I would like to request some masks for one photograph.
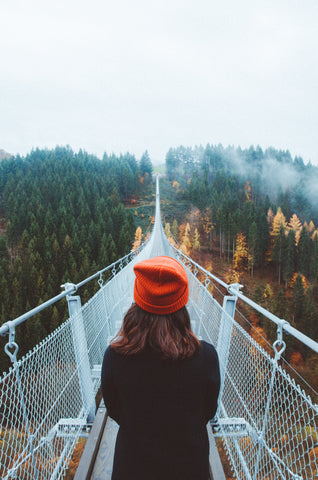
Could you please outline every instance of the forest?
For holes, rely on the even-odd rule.
[[[305,165],[300,157],[292,158],[288,151],[278,151],[271,148],[264,151],[259,147],[246,149],[208,145],[191,148],[182,146],[169,150],[166,156],[166,174],[161,183],[162,217],[167,236],[201,264],[228,283],[239,282],[243,284],[245,294],[314,339],[318,340],[318,191],[318,168],[310,164]],[[82,151],[74,153],[69,146],[52,149],[36,149],[25,157],[3,155],[0,164],[0,323],[13,319],[59,293],[61,284],[68,282],[77,283],[121,257],[140,244],[146,229],[152,223],[154,186],[152,182],[153,165],[146,151],[138,161],[131,153],[118,156],[105,154],[102,159]],[[67,302],[59,302],[36,316],[30,328],[28,321],[16,330],[21,356],[66,319]],[[259,316],[250,314],[249,320],[260,336],[271,337],[276,332]],[[302,365],[309,353],[298,346],[288,350],[292,363]],[[94,292],[96,286],[88,284],[81,293],[83,304]],[[8,363],[3,352],[5,339],[1,339],[0,370],[6,369]],[[312,361],[313,375],[318,366]]]
[[[24,158],[19,156],[1,159],[0,167],[0,324],[13,319],[61,292],[61,284],[68,282],[77,283],[128,253],[131,249],[136,227],[134,214],[125,205],[130,200],[144,193],[151,181],[152,166],[148,153],[144,153],[139,161],[131,154],[105,156],[101,159],[82,151],[75,153],[68,147],[57,147],[53,150],[34,150]],[[25,353],[65,320],[67,313],[67,302],[59,302],[36,316],[33,322],[26,322],[17,329],[17,342],[19,346],[19,357]],[[0,372],[9,365],[3,347],[5,339],[1,339]],[[81,294],[83,304],[91,296],[94,285],[88,284]]]
[[[251,147],[245,150],[239,148],[208,145],[193,148],[181,146],[170,150],[166,156],[166,172],[174,197],[169,208],[164,211],[169,222],[165,231],[191,256],[211,267],[215,275],[220,276],[222,271],[225,282],[239,282],[245,284],[245,294],[314,339],[318,339],[318,168],[310,164],[305,165],[301,157],[292,158],[288,151],[280,151],[270,148],[264,151],[259,147]],[[273,334],[268,325],[255,315],[251,315],[250,322],[265,336]],[[294,362],[300,364],[309,353],[298,346],[297,351],[290,349],[289,354]],[[183,216],[178,214],[174,207],[178,202],[189,212]]]

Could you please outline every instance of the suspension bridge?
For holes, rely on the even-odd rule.
[[[160,211],[159,183],[157,178],[155,223],[150,238],[140,248],[76,285],[70,283],[64,284],[62,293],[16,319],[5,323],[0,328],[0,334],[7,337],[5,352],[10,358],[12,366],[0,376],[0,474],[2,479],[51,480],[63,478],[75,447],[80,437],[88,437],[87,443],[94,451],[84,473],[78,468],[77,478],[110,478],[113,446],[117,427],[109,421],[103,404],[96,412],[95,398],[100,387],[100,375],[103,356],[109,341],[119,329],[124,315],[133,301],[133,265],[141,260],[159,255],[176,257],[185,267],[189,278],[190,294],[188,308],[194,332],[217,348],[222,376],[222,384],[217,416],[208,426],[211,449],[211,478],[218,480],[225,477],[219,469],[214,439],[220,437],[235,478],[253,480],[312,480],[318,477],[318,406],[313,399],[289,374],[281,365],[281,356],[285,348],[285,335],[290,334],[317,353],[318,344],[283,320],[278,318],[243,295],[238,284],[228,285],[200,266],[171,244],[164,235]],[[64,298],[68,301],[69,318],[23,358],[18,359],[18,346],[15,340],[15,332],[21,323],[32,319],[35,314]],[[272,354],[267,353],[236,320],[238,298],[277,325],[277,338],[272,346]],[[100,290],[83,306],[77,292],[84,284],[96,280]],[[224,292],[222,302],[218,302],[212,294],[217,289]],[[103,477],[96,470],[100,463],[104,470]],[[106,437],[107,451],[101,448]]]

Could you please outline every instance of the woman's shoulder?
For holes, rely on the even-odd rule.
[[[214,346],[211,344],[203,340],[200,341],[201,346],[201,350],[202,354],[209,358],[214,360],[218,360],[218,357],[217,352]]]
[[[105,351],[104,356],[104,361],[110,362],[116,358],[116,353],[112,347],[110,346],[112,345],[108,345]]]

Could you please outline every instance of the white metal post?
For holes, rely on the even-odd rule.
[[[221,385],[219,397],[219,402],[221,401],[225,378],[225,374],[227,366],[228,359],[233,325],[233,321],[235,313],[237,298],[234,291],[239,291],[241,285],[237,283],[229,285],[234,292],[233,296],[224,296],[223,301],[223,310],[221,318],[220,330],[218,338],[217,349],[218,354],[219,358],[221,378]]]
[[[89,360],[87,344],[83,320],[81,301],[80,297],[68,295],[67,297],[69,312],[71,320],[74,347],[78,369],[79,379],[81,387],[83,403],[85,409],[88,413],[87,422],[94,422],[96,407],[94,395],[94,391],[90,365]]]
[[[225,374],[229,351],[231,340],[232,329],[237,297],[231,296],[224,296],[223,303],[223,310],[221,320],[220,330],[218,338],[217,349],[219,357],[220,367],[222,380]]]

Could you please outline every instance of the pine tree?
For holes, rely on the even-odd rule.
[[[286,250],[286,240],[285,229],[283,225],[281,223],[279,232],[274,238],[274,242],[272,255],[272,259],[277,263],[278,267],[278,282],[280,285],[281,277],[281,267],[285,260]]]
[[[286,255],[284,256],[283,263],[283,273],[286,284],[289,282],[295,270],[296,253],[295,232],[292,228],[288,233],[287,240],[286,251]]]
[[[2,267],[0,265],[0,304],[2,307],[1,318],[5,319],[9,312],[10,298],[9,286],[7,277]]]
[[[177,241],[178,238],[179,228],[178,223],[176,219],[177,218],[175,218],[172,225],[171,230],[171,232],[173,236]]]
[[[212,231],[213,227],[212,218],[212,212],[210,207],[207,207],[204,212],[202,220],[202,226],[204,233],[208,236],[210,244],[212,241]]]
[[[131,237],[127,228],[127,224],[125,224],[121,230],[117,246],[118,256],[121,257],[129,253],[130,249],[131,241]]]
[[[195,230],[192,242],[192,248],[196,249],[200,249],[200,236],[198,232],[198,230],[196,227]]]
[[[139,167],[141,176],[144,176],[147,172],[151,180],[152,177],[152,171],[153,169],[151,161],[149,156],[148,151],[145,151],[140,160],[140,162]]]
[[[297,328],[301,329],[303,332],[305,327],[304,322],[303,313],[305,298],[305,292],[303,280],[302,276],[298,273],[292,287],[292,293],[291,304],[293,320]]]
[[[318,233],[316,232],[313,238],[313,242],[311,259],[310,264],[310,271],[311,277],[315,280],[317,280],[318,276]]]
[[[260,264],[262,265],[264,261],[266,252],[268,251],[269,246],[270,242],[269,225],[265,214],[260,207],[258,213],[257,211],[257,216],[256,221],[258,229],[259,254],[260,258],[259,259]]]
[[[60,316],[57,308],[54,304],[53,309],[50,324],[50,330],[51,332],[56,329],[59,325],[60,321]]]
[[[271,303],[271,307],[272,313],[273,313],[277,316],[282,319],[287,319],[288,315],[288,312],[286,298],[286,293],[284,289],[280,288],[279,288]]]
[[[313,339],[318,339],[318,312],[314,302],[313,293],[313,287],[309,286],[306,291],[305,300],[303,309],[303,313],[304,333]]]
[[[115,262],[117,258],[117,252],[116,245],[111,234],[109,234],[106,244],[106,250],[107,256],[110,262],[111,263]]]
[[[255,222],[252,222],[249,229],[248,238],[248,266],[251,272],[252,277],[253,277],[255,264],[257,264],[259,258],[258,243],[258,231],[257,226]]]
[[[299,272],[306,276],[308,276],[309,272],[309,237],[306,228],[302,228],[300,235],[298,246],[298,259],[297,263],[298,269]]]

